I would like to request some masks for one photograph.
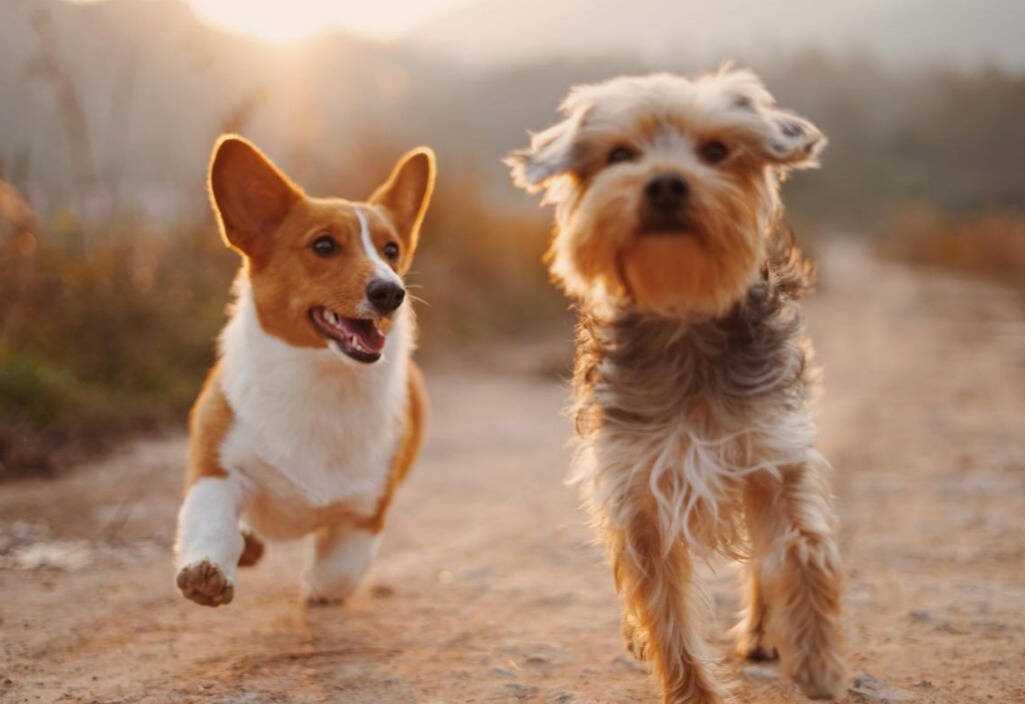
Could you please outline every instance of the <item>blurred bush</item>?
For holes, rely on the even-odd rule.
[[[129,429],[181,417],[196,389],[196,384],[212,357],[212,339],[220,323],[225,300],[225,286],[235,265],[232,255],[221,246],[210,227],[193,224],[167,233],[149,232],[144,225],[128,221],[112,224],[105,232],[81,233],[71,217],[63,216],[30,232],[14,224],[15,233],[7,233],[0,269],[0,475],[32,471],[49,471],[78,455],[77,450],[103,446],[105,439]]]
[[[1025,215],[1018,213],[993,214],[964,218],[952,217],[933,207],[919,206],[904,209],[894,216],[879,244],[880,253],[886,257],[924,265],[937,266],[1003,282],[1025,291]]]
[[[423,300],[417,311],[422,325],[421,348],[428,359],[452,351],[453,345],[535,334],[569,319],[566,301],[549,283],[541,258],[549,239],[550,213],[546,211],[505,208],[486,202],[473,172],[460,175],[450,174],[441,182],[427,217],[418,255],[408,278],[415,295]]]

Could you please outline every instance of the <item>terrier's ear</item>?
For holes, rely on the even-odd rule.
[[[588,111],[583,106],[572,110],[566,119],[540,132],[532,134],[529,148],[511,152],[502,162],[510,168],[512,181],[517,186],[531,193],[535,193],[543,189],[552,179],[569,171],[579,159],[579,146],[577,140],[580,127]]]
[[[742,131],[748,134],[751,149],[761,158],[785,168],[808,168],[818,166],[818,157],[828,141],[818,128],[805,118],[777,106],[774,99],[754,73],[746,70],[734,70],[726,68],[706,79],[716,82],[721,87],[725,102],[725,109],[735,116]]]
[[[760,145],[760,153],[764,158],[787,168],[813,168],[819,165],[819,155],[827,143],[826,138],[816,126],[806,119],[788,111],[772,107],[763,110],[762,139]]]
[[[407,254],[416,248],[420,227],[425,216],[433,191],[436,173],[436,161],[434,152],[429,147],[421,146],[408,152],[399,159],[387,180],[375,190],[368,200],[369,203],[383,207],[390,217],[404,243]]]
[[[208,185],[214,210],[218,218],[222,234],[229,246],[245,254],[251,254],[258,239],[270,233],[282,222],[296,202],[302,198],[302,191],[295,185],[250,141],[235,135],[224,135],[218,139],[214,147],[209,168]]]

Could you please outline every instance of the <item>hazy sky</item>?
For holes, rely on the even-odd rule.
[[[187,0],[195,9],[198,16],[205,21],[226,29],[274,40],[286,40],[304,37],[325,30],[342,29],[348,32],[384,39],[393,38],[403,33],[424,18],[461,0]]]
[[[430,15],[468,0],[186,0],[203,22],[234,32],[247,34],[275,41],[286,41],[312,35],[320,32],[340,29],[352,33],[380,39],[390,39],[399,36]],[[103,0],[70,0],[74,2],[94,2]]]

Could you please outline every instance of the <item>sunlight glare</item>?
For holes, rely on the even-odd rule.
[[[380,39],[393,39],[412,28],[420,21],[440,10],[455,3],[456,0],[309,0],[188,0],[199,18],[205,22],[234,33],[240,33],[275,42],[287,42],[331,31],[338,31]]]

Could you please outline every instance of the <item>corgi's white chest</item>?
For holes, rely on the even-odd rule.
[[[222,336],[222,386],[236,419],[221,447],[222,464],[249,489],[296,508],[319,508],[342,502],[361,512],[371,515],[386,484],[395,448],[401,434],[407,383],[410,324],[406,312],[401,310],[384,348],[384,358],[373,366],[344,360],[330,350],[296,348],[262,331],[244,281],[239,287],[238,307]]]

